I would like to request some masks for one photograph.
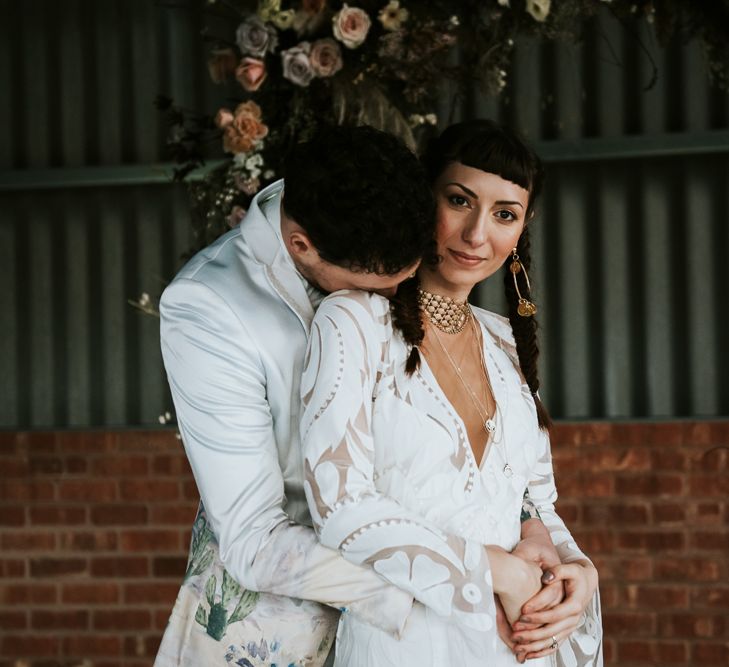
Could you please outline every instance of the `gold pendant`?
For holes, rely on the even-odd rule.
[[[521,298],[517,307],[517,311],[520,316],[526,317],[530,317],[535,315],[537,311],[537,308],[535,304],[527,300],[528,299]]]

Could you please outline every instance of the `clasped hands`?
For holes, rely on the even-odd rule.
[[[502,593],[497,599],[497,624],[500,637],[514,652],[520,664],[529,659],[545,656],[556,651],[555,642],[559,646],[580,624],[583,613],[598,586],[597,571],[588,560],[580,560],[567,564],[562,564],[551,540],[544,540],[544,526],[529,535],[528,527],[524,525],[523,539],[512,552],[512,556],[516,556],[524,562],[515,571],[515,584],[508,594]]]

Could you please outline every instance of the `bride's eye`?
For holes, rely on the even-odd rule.
[[[448,201],[455,206],[460,207],[467,206],[469,202],[467,198],[462,195],[456,195],[451,195],[448,197]]]
[[[512,211],[503,209],[496,212],[496,216],[501,220],[507,222],[513,221],[517,219],[517,217]]]

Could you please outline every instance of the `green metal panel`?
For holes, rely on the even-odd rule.
[[[4,288],[0,291],[3,325],[0,335],[0,428],[151,425],[171,406],[159,355],[158,322],[133,310],[125,301],[147,291],[157,295],[175,272],[190,241],[189,208],[184,187],[170,185],[163,120],[151,104],[157,93],[167,93],[190,108],[211,111],[224,102],[226,92],[208,82],[199,2],[181,3],[193,9],[167,9],[149,0],[29,0],[22,3],[0,0],[0,263]],[[446,85],[439,111],[444,124],[449,114],[490,116],[517,126],[535,145],[548,166],[548,184],[533,227],[533,281],[540,310],[543,396],[557,418],[729,416],[729,320],[723,308],[729,270],[729,95],[709,87],[699,47],[677,44],[662,52],[650,31],[626,32],[606,12],[576,45],[555,45],[526,40],[518,44],[505,93],[498,101],[474,93],[471,99],[454,102]],[[503,288],[500,276],[478,287],[476,301],[503,312]],[[659,66],[657,83],[645,91],[654,74],[651,59]]]

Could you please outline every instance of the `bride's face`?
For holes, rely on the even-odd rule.
[[[496,272],[504,263],[516,245],[525,223],[529,198],[529,191],[495,174],[489,173],[458,163],[450,163],[437,179],[435,185],[437,227],[436,231],[437,251],[442,260],[436,267],[421,270],[421,283],[423,288],[461,300],[465,299],[474,285]]]

